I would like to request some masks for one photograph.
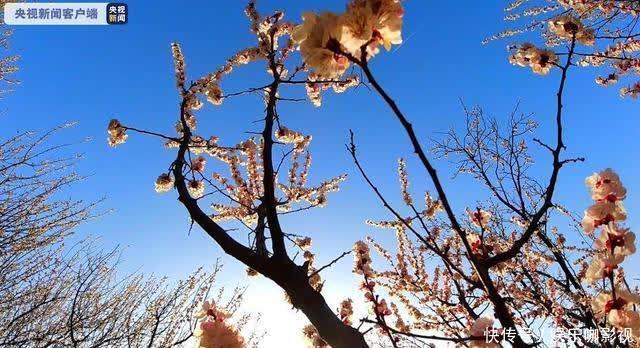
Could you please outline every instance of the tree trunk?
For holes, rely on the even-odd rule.
[[[301,310],[318,331],[323,340],[334,348],[367,348],[369,347],[364,338],[363,334],[356,329],[343,323],[325,301],[324,297],[309,284],[308,276],[306,273],[306,267],[299,266],[289,260],[283,260],[280,272],[276,271],[272,278],[275,282],[285,290],[289,297],[293,306],[298,309]],[[295,268],[295,272],[291,270]]]

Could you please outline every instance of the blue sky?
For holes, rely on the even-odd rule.
[[[181,42],[186,58],[188,76],[193,79],[218,67],[235,51],[254,44],[243,13],[244,1],[195,1],[183,2],[130,0],[130,21],[125,26],[75,27],[16,27],[12,50],[22,56],[18,78],[23,82],[3,102],[1,136],[20,130],[45,130],[70,120],[80,122],[76,128],[64,132],[64,140],[92,139],[77,148],[86,156],[78,165],[78,171],[91,176],[69,194],[87,200],[107,197],[101,208],[114,211],[82,227],[81,232],[100,236],[106,245],[127,245],[124,267],[179,277],[200,265],[208,265],[221,256],[227,267],[222,280],[226,284],[247,283],[242,266],[223,256],[220,249],[196,229],[188,236],[189,220],[172,193],[159,197],[153,190],[153,181],[169,164],[173,153],[163,149],[159,140],[133,135],[123,147],[114,150],[106,145],[106,123],[115,116],[130,126],[170,133],[178,110],[178,96],[174,86],[170,42]],[[464,122],[459,97],[468,105],[480,104],[492,116],[504,119],[518,101],[523,112],[533,112],[541,127],[538,137],[551,140],[558,72],[540,78],[527,69],[514,67],[507,63],[506,40],[482,47],[481,39],[506,27],[500,2],[436,2],[405,0],[405,44],[392,54],[382,54],[372,62],[374,73],[413,122],[417,132],[425,142],[452,127],[461,127]],[[366,227],[362,221],[388,217],[357,173],[344,147],[350,129],[355,130],[362,160],[374,180],[395,202],[400,199],[395,171],[398,156],[408,157],[416,194],[431,186],[412,156],[407,139],[381,100],[364,87],[343,95],[326,94],[322,109],[307,103],[282,106],[281,113],[284,124],[315,136],[311,148],[314,158],[310,179],[315,182],[343,173],[351,175],[339,193],[331,195],[329,207],[284,220],[289,232],[312,235],[320,265],[351,247],[354,241],[368,235],[390,242],[391,233]],[[557,200],[579,212],[590,203],[583,179],[592,172],[611,166],[620,173],[630,193],[626,203],[631,226],[638,226],[640,207],[637,154],[640,149],[636,138],[640,124],[637,102],[619,99],[616,88],[604,89],[594,84],[595,70],[573,69],[567,86],[565,123],[568,154],[587,157],[587,162],[567,167],[561,175]],[[258,130],[251,122],[261,117],[262,101],[254,96],[228,100],[222,108],[206,107],[199,119],[204,135],[219,135],[224,143],[232,143],[246,136],[242,132]],[[446,183],[454,209],[460,212],[484,197],[484,190],[468,178],[450,180],[452,165],[444,160],[435,162]],[[257,3],[263,13],[282,8],[289,19],[298,20],[304,10],[341,10],[345,3],[340,0],[287,1],[264,0]],[[268,78],[260,65],[239,70],[221,84],[225,91],[235,91],[259,85]],[[355,287],[350,258],[327,272],[329,297],[338,299],[342,288]],[[277,296],[279,291],[265,281],[256,281],[251,290],[261,299]],[[536,158],[541,174],[550,170],[550,158],[544,154]]]

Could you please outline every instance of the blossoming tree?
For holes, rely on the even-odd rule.
[[[596,77],[596,83],[605,87],[616,84],[627,76],[628,84],[620,89],[620,96],[636,98],[640,95],[640,83],[637,79],[640,69],[638,54],[640,47],[639,34],[636,26],[640,6],[637,1],[629,0],[616,1],[596,0],[561,0],[548,2],[515,0],[507,6],[505,20],[522,24],[487,38],[484,42],[521,35],[531,31],[541,30],[547,49],[538,48],[531,43],[509,46],[515,52],[510,59],[512,63],[521,66],[530,66],[535,73],[546,74],[557,63],[559,56],[570,55],[575,58],[575,66],[601,68],[602,75]],[[562,44],[572,43],[580,45],[562,53],[557,50]]]
[[[71,144],[57,144],[56,135],[73,124],[67,124],[43,133],[27,131],[0,137],[0,347],[164,347],[187,346],[202,336],[201,326],[213,326],[225,340],[225,347],[255,347],[263,336],[258,325],[260,315],[243,313],[241,306],[245,288],[237,287],[227,291],[219,287],[214,294],[215,281],[221,266],[217,265],[210,271],[200,268],[184,279],[174,282],[137,273],[122,276],[118,268],[122,252],[117,248],[105,251],[92,237],[74,235],[78,226],[95,217],[96,202],[88,203],[63,197],[84,179],[73,170],[80,155],[69,151]],[[3,55],[0,59],[0,93],[9,92],[8,85],[17,82],[9,77],[17,71],[18,55]],[[12,31],[5,28],[4,21],[0,19],[0,47],[7,49]],[[224,323],[212,323],[213,318],[224,318]],[[215,304],[203,303],[205,298],[211,298]],[[1,9],[8,1],[0,1]]]
[[[587,179],[594,201],[582,221],[553,198],[562,168],[583,159],[564,156],[563,99],[568,74],[577,64],[598,66],[610,63],[615,76],[638,73],[636,31],[639,6],[636,1],[558,1],[549,6],[525,8],[527,1],[518,1],[507,8],[510,13],[522,8],[522,14],[511,14],[508,19],[545,16],[526,28],[542,28],[546,49],[527,43],[513,46],[510,61],[542,75],[559,71],[555,118],[556,133],[552,143],[530,137],[537,125],[531,118],[514,111],[506,125],[486,117],[480,108],[467,109],[466,132],[452,132],[435,144],[435,154],[457,159],[459,173],[469,173],[487,187],[491,197],[486,204],[460,211],[448,198],[446,188],[407,117],[375,77],[369,63],[378,53],[402,42],[403,5],[399,0],[351,0],[343,13],[304,13],[301,25],[288,22],[281,11],[262,17],[251,0],[245,10],[257,44],[234,55],[218,70],[187,83],[185,58],[178,43],[172,45],[180,104],[175,136],[139,129],[112,119],[108,127],[110,145],[123,144],[132,131],[164,139],[165,147],[176,150],[176,158],[155,182],[157,192],[175,191],[193,221],[227,253],[246,265],[250,275],[260,273],[284,289],[291,304],[304,313],[311,323],[303,332],[313,347],[367,347],[374,335],[394,347],[447,342],[476,347],[525,347],[542,345],[539,328],[544,325],[569,332],[591,333],[564,337],[568,344],[595,347],[629,346],[639,338],[638,297],[622,271],[623,259],[635,251],[633,233],[622,225],[626,192],[618,176],[608,169]],[[354,272],[362,279],[361,291],[371,313],[358,321],[353,318],[352,300],[347,299],[334,311],[322,295],[321,271],[332,264],[316,266],[310,238],[282,228],[280,216],[326,205],[328,194],[337,190],[345,176],[339,176],[314,185],[308,182],[311,136],[286,128],[286,118],[278,112],[278,104],[292,99],[282,96],[288,89],[303,85],[311,102],[318,107],[328,89],[338,93],[364,83],[376,91],[398,121],[434,190],[425,194],[424,204],[417,204],[411,192],[407,165],[403,159],[399,163],[400,188],[405,207],[393,207],[360,162],[353,133],[348,149],[362,177],[393,218],[386,221],[368,221],[373,226],[395,230],[397,238],[395,255],[373,239],[356,242],[352,252],[355,258]],[[217,137],[203,134],[197,127],[197,113],[205,99],[218,106],[227,98],[261,92],[266,108],[259,133],[237,144],[225,144]],[[265,64],[270,82],[238,92],[224,94],[220,83],[237,68],[250,63]],[[529,171],[533,162],[528,150],[531,144],[549,151],[552,167],[546,179],[534,177]],[[243,243],[222,226],[235,220],[247,228],[248,242]],[[205,171],[211,160],[225,164],[230,174]],[[374,267],[370,252],[373,247],[388,263],[388,267]],[[584,236],[586,245],[570,245],[566,233]],[[578,48],[606,46],[603,52],[582,53]],[[346,73],[351,66],[360,69],[366,81]],[[563,216],[569,219],[569,231],[556,225]],[[635,86],[622,89],[621,95],[635,97]],[[301,251],[305,261],[299,265],[291,255]],[[495,36],[500,38],[523,32],[515,29]],[[597,78],[598,83],[610,84],[615,78]],[[276,156],[275,148],[284,148],[284,156]],[[303,62],[295,64],[296,48]],[[211,341],[201,341],[202,347],[213,347]],[[211,211],[202,207],[203,202],[211,202]]]
[[[3,55],[0,59],[0,80],[3,84],[2,90],[0,92],[3,94],[10,90],[7,85],[9,85],[17,83],[17,81],[9,77],[19,69],[16,63],[20,57],[16,55]],[[5,50],[9,48],[10,40],[13,33],[13,30],[7,28],[4,24],[4,11],[0,15],[0,47]],[[4,5],[9,1],[2,0],[0,3],[0,9],[4,10]]]
[[[42,134],[26,132],[0,141],[0,347],[37,347],[58,346],[81,347],[155,347],[184,346],[195,339],[198,334],[199,319],[205,318],[200,309],[205,297],[213,297],[218,307],[206,306],[220,318],[224,314],[233,325],[216,325],[227,329],[227,335],[240,342],[229,347],[253,346],[259,341],[260,331],[255,327],[257,316],[243,313],[240,307],[244,288],[236,288],[225,292],[220,289],[213,291],[220,266],[210,271],[199,269],[185,279],[174,283],[164,279],[135,274],[123,277],[117,273],[121,250],[102,251],[97,241],[80,237],[80,241],[70,246],[75,228],[92,218],[94,205],[68,199],[59,199],[60,195],[84,178],[73,172],[76,156],[66,153],[64,145],[54,145],[55,134],[59,129]],[[240,336],[240,329],[246,337]]]

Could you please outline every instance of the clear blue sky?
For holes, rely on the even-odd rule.
[[[189,220],[172,193],[159,196],[152,190],[155,177],[166,168],[174,153],[164,150],[157,140],[132,134],[127,144],[115,150],[106,146],[106,122],[115,117],[132,126],[170,133],[177,114],[178,102],[169,43],[179,41],[187,58],[187,72],[192,79],[220,66],[228,56],[254,42],[243,13],[244,1],[196,1],[182,2],[129,0],[130,18],[128,25],[105,27],[16,27],[12,50],[22,55],[18,77],[23,82],[3,103],[1,136],[20,130],[44,130],[70,120],[80,121],[78,127],[63,134],[72,140],[93,139],[78,147],[86,156],[78,165],[79,172],[92,175],[72,193],[73,197],[89,200],[107,196],[103,209],[115,208],[114,212],[84,226],[81,231],[101,236],[106,245],[128,245],[125,267],[177,277],[222,255],[221,250],[196,229],[188,237]],[[481,39],[508,26],[501,19],[504,2],[459,2],[406,0],[405,44],[393,54],[381,54],[372,65],[379,79],[414,123],[417,132],[424,141],[464,122],[458,99],[463,98],[468,105],[480,104],[495,117],[504,118],[519,100],[522,112],[534,112],[542,127],[537,137],[551,140],[554,95],[559,76],[557,72],[541,78],[527,69],[514,67],[507,63],[506,40],[482,47]],[[339,193],[331,195],[329,207],[285,220],[288,231],[313,236],[319,264],[350,248],[353,242],[369,234],[390,241],[390,233],[365,227],[364,219],[388,217],[356,172],[344,145],[350,128],[355,130],[362,159],[376,183],[391,197],[399,201],[396,166],[398,156],[408,157],[415,188],[431,188],[413,158],[405,135],[380,99],[365,88],[342,95],[327,94],[320,110],[307,103],[284,106],[281,113],[286,125],[314,135],[311,180],[316,182],[343,172],[351,175]],[[594,84],[595,70],[573,69],[566,91],[566,141],[570,154],[588,157],[585,163],[570,166],[562,172],[557,200],[579,212],[590,203],[583,179],[592,172],[610,166],[616,168],[630,191],[627,203],[631,226],[638,226],[640,194],[637,133],[640,125],[639,102],[619,99],[616,88],[604,89]],[[208,106],[199,118],[206,135],[218,135],[229,144],[243,137],[242,132],[257,130],[251,122],[260,117],[263,102],[251,96],[229,101],[219,110]],[[453,205],[459,212],[483,197],[483,189],[467,178],[450,181],[451,164],[438,160],[437,165],[446,182]],[[289,19],[298,20],[304,10],[343,9],[344,0],[285,1],[258,1],[260,11],[283,9]],[[258,85],[266,79],[262,66],[240,70],[222,85],[227,92]],[[350,273],[351,259],[327,272],[328,290],[356,283]],[[226,259],[225,282],[246,283],[243,271],[236,262]],[[550,167],[548,155],[537,157],[539,168],[546,173]],[[259,290],[277,294],[266,282],[259,282]]]

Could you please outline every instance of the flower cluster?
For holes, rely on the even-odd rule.
[[[276,135],[277,139],[281,139],[287,142],[293,143],[294,148],[292,153],[291,166],[288,173],[288,184],[278,184],[278,188],[284,193],[287,203],[280,206],[281,209],[285,210],[289,209],[291,203],[306,202],[313,206],[324,207],[327,202],[327,194],[331,192],[335,192],[339,190],[339,184],[347,179],[345,174],[322,182],[313,188],[306,185],[311,161],[311,155],[307,149],[311,140],[311,136],[304,136],[296,132],[287,129],[283,135]]]
[[[360,57],[362,48],[366,46],[368,56],[372,56],[378,53],[378,45],[384,46],[389,51],[392,45],[398,45],[402,43],[402,38],[401,34],[404,11],[400,0],[354,0],[347,6],[347,10],[342,17],[341,43],[352,56]]]
[[[204,103],[195,95],[190,95],[188,99],[186,99],[186,106],[189,110],[193,110],[195,111],[199,110],[203,107]],[[196,126],[192,126],[193,129]],[[194,116],[190,114],[189,116]]]
[[[582,222],[582,226],[586,233],[592,234],[597,227],[610,225],[625,220],[627,215],[622,201],[626,198],[626,190],[620,181],[619,176],[610,169],[607,169],[599,173],[594,174],[586,179],[586,185],[591,189],[592,197],[594,204],[586,210]]]
[[[620,267],[625,258],[636,252],[635,241],[635,234],[628,229],[620,225],[620,221],[625,219],[626,215],[622,202],[626,197],[627,192],[618,175],[609,168],[599,173],[596,173],[586,179],[586,184],[590,189],[592,198],[596,203],[586,211],[583,221],[583,227],[587,233],[592,234],[595,229],[602,228],[601,234],[594,242],[595,251],[583,279],[597,287],[599,283],[603,284],[610,283],[611,291],[603,291],[592,300],[591,304],[594,314],[598,318],[606,317],[608,324],[619,329],[631,329],[633,336],[640,337],[640,313],[634,311],[633,304],[640,304],[640,296],[631,293],[624,288],[619,276],[623,276]]]
[[[475,233],[467,233],[467,239],[470,245],[472,253],[477,256],[487,257],[493,250],[492,246],[488,243],[485,242],[481,236]]]
[[[511,64],[523,67],[530,67],[534,73],[542,75],[548,74],[553,66],[557,63],[558,59],[556,55],[553,51],[538,48],[530,43],[525,43],[512,49],[516,51],[508,58]]]
[[[593,15],[600,12],[606,15],[618,11],[622,13],[628,13],[637,16],[640,12],[640,4],[634,1],[621,1],[595,0],[557,0],[563,7],[572,9],[584,16],[589,15]]]
[[[303,329],[303,334],[305,338],[307,343],[307,347],[312,348],[331,348],[321,337],[319,333],[316,328],[311,324],[307,324]]]
[[[345,325],[349,325],[350,326],[353,324],[352,319],[354,313],[353,308],[353,301],[350,299],[346,299],[341,302],[340,305],[339,311],[338,311],[340,319],[342,320]]]
[[[108,144],[113,147],[124,143],[127,139],[128,135],[126,133],[126,129],[122,125],[117,119],[113,119],[109,122],[107,131],[109,136],[108,139]]]
[[[571,40],[575,39],[576,41],[588,46],[594,45],[595,41],[595,35],[593,29],[585,27],[579,19],[569,15],[562,15],[564,16],[559,16],[549,21],[549,30],[562,39]]]
[[[309,251],[312,245],[312,239],[309,237],[305,237],[303,238],[298,238],[295,240],[295,244],[301,249],[304,251]]]
[[[205,95],[210,103],[214,105],[220,105],[222,104],[223,94],[222,90],[217,83],[213,82],[210,82],[210,83],[206,85],[205,91]]]
[[[363,47],[368,57],[375,55],[378,51],[378,47],[382,45],[388,50],[394,45],[402,43],[401,33],[402,29],[403,9],[400,0],[352,0],[347,6],[345,13],[341,14],[326,12],[320,14],[310,13],[305,13],[303,17],[303,23],[295,28],[292,33],[292,38],[299,46],[304,61],[319,77],[332,79],[341,76],[350,65],[350,57],[361,58],[361,51]]]
[[[354,273],[362,275],[368,278],[373,276],[373,270],[371,267],[371,262],[370,251],[369,247],[365,242],[361,241],[357,241],[354,245],[353,249],[355,262],[354,267]]]
[[[618,75],[614,73],[610,74],[605,77],[599,76],[596,79],[596,83],[602,86],[609,86],[617,83],[618,81]]]
[[[634,53],[640,51],[640,40],[634,38],[630,38],[623,41],[619,41],[607,46],[604,50],[593,52],[593,54],[585,55],[584,58],[579,61],[579,66],[592,66],[597,67],[602,66],[605,62],[610,62],[615,71],[619,74],[625,74],[631,72],[639,73],[638,72],[640,68],[637,57],[633,57]]]
[[[210,303],[209,301],[205,301],[202,306],[201,310],[196,314],[196,318],[200,320],[198,327],[194,332],[194,336],[199,339],[198,347],[203,348],[245,348],[244,339],[237,330],[229,322],[227,314],[217,309],[214,304]]]
[[[333,78],[338,77],[344,73],[350,64],[347,57],[337,52],[340,50],[340,45],[336,38],[340,36],[340,17],[333,13],[323,13],[318,15],[310,12],[303,15],[303,24],[295,28],[292,34],[293,40],[299,44],[300,51],[306,64],[314,69],[315,73],[324,78]]]
[[[470,222],[474,225],[481,228],[485,229],[488,225],[491,220],[492,214],[489,212],[479,208],[475,210],[467,210],[467,213],[469,217]]]
[[[640,60],[636,55],[640,50],[640,40],[633,38],[623,41],[619,41],[609,46],[604,50],[584,57],[578,62],[580,66],[589,66],[598,67],[610,62],[613,71],[606,76],[597,76],[596,83],[602,86],[610,86],[616,84],[626,75],[640,75]],[[626,97],[637,98],[640,94],[640,82],[636,82],[632,84],[621,88],[619,92],[621,97]]]
[[[197,80],[190,86],[185,86],[186,73],[185,69],[186,65],[184,56],[179,43],[172,43],[171,45],[174,62],[176,81],[178,89],[185,99],[186,105],[189,110],[199,110],[203,105],[196,95],[201,94],[212,104],[216,106],[221,105],[224,98],[223,92],[219,84],[220,80],[225,76],[231,73],[235,67],[248,64],[254,61],[264,58],[268,53],[257,47],[254,47],[241,50],[229,58],[224,65],[214,72],[202,77]],[[195,119],[193,114],[187,114],[190,123],[195,126]]]
[[[402,195],[403,200],[406,205],[410,206],[414,203],[410,193],[408,189],[409,185],[409,181],[405,161],[401,158],[398,162],[398,171],[401,189]]]
[[[200,198],[204,195],[205,189],[205,185],[203,181],[194,179],[193,180],[189,180],[187,183],[187,188],[192,198],[196,199]]]
[[[389,306],[386,300],[380,298],[380,295],[375,294],[374,290],[377,284],[375,279],[378,275],[371,266],[372,261],[370,255],[370,250],[368,244],[362,241],[357,241],[353,248],[355,262],[353,272],[363,276],[360,288],[363,292],[365,300],[371,305],[370,310],[374,316],[381,335],[391,336],[385,317],[395,314],[400,329],[407,332],[409,328],[400,317],[397,307],[392,302]],[[350,305],[345,312],[352,313]],[[374,243],[377,249],[379,246]],[[343,311],[341,309],[341,316]]]
[[[315,72],[311,72],[307,78],[308,81],[305,85],[306,93],[310,100],[316,107],[320,107],[322,103],[322,92],[332,88],[337,93],[343,93],[348,89],[357,86],[360,82],[359,77],[355,75],[344,77],[340,80],[325,80]]]
[[[618,286],[614,291],[600,293],[597,297],[592,300],[592,307],[594,314],[597,318],[606,318],[608,324],[621,330],[630,329],[635,341],[640,340],[640,313],[633,310],[634,306],[640,305],[640,296],[631,293]]]
[[[206,161],[205,157],[199,156],[192,160],[191,165],[191,170],[194,172],[203,173],[205,169]]]
[[[387,303],[385,299],[382,299],[378,301],[373,302],[375,300],[371,299],[373,303],[374,302],[375,306],[373,311],[378,315],[383,316],[388,316],[392,314],[392,312]]]
[[[211,206],[216,213],[211,217],[215,221],[238,220],[248,225],[256,224],[258,217],[258,208],[264,195],[262,154],[264,144],[253,138],[248,139],[230,147],[219,146],[217,137],[213,137],[208,141],[195,135],[189,148],[194,154],[206,154],[218,160],[227,165],[230,175],[226,176],[218,172],[214,172],[211,176],[213,180],[207,182],[229,199],[229,203],[215,203]],[[327,195],[338,190],[341,182],[345,180],[347,176],[339,176],[325,181],[315,186],[306,185],[311,163],[311,155],[308,149],[311,141],[311,137],[282,126],[275,131],[274,137],[279,143],[292,146],[292,150],[282,159],[284,164],[286,159],[290,165],[286,179],[275,183],[282,195],[278,199],[277,211],[284,212],[291,211],[298,204],[308,204],[308,207],[323,207],[327,202]],[[203,176],[206,161],[204,157],[200,156],[193,159],[190,167],[192,172],[198,177]],[[205,185],[203,180],[193,180],[188,183],[193,198],[200,198],[204,192]]]
[[[309,142],[312,138],[309,136],[305,136],[298,132],[289,129],[283,126],[278,129],[275,133],[275,139],[282,143],[295,144],[300,144],[305,142]]]
[[[640,95],[640,82],[638,82],[630,86],[621,88],[620,93],[621,97],[626,97],[628,96],[634,98],[634,99],[639,97]]]
[[[183,53],[182,53],[180,45],[176,43],[172,43],[171,48],[174,61],[175,73],[176,83],[177,87],[181,92],[184,87],[185,79],[185,62]]]
[[[319,272],[314,266],[315,258],[315,254],[311,251],[312,241],[311,237],[299,237],[292,241],[303,252],[302,255],[307,264],[307,268],[309,279],[309,284],[320,293],[324,284]],[[287,296],[287,301],[291,302],[290,301]]]
[[[636,81],[640,74],[640,40],[637,26],[633,25],[637,21],[640,14],[640,3],[636,1],[580,0],[556,0],[552,1],[536,0],[516,0],[504,10],[510,14],[504,19],[512,22],[522,20],[528,21],[515,28],[505,30],[483,41],[483,43],[517,35],[523,35],[543,28],[542,35],[546,46],[559,48],[562,43],[571,42],[570,49],[565,49],[564,52],[556,51],[556,55],[567,54],[572,58],[576,58],[577,67],[600,67],[609,66],[610,69],[608,73],[596,78],[596,83],[602,86],[609,86],[621,81],[621,75],[634,75],[636,80],[627,86],[620,88],[620,96],[636,98],[640,95],[640,82]],[[530,65],[525,57],[512,57],[512,63],[524,66]],[[591,50],[585,47],[575,51],[574,44],[597,47],[599,49]],[[548,69],[538,66],[532,66],[537,73],[546,73]]]
[[[444,209],[443,205],[441,200],[437,200],[432,197],[429,192],[425,192],[425,210],[422,212],[421,216],[425,218],[430,219],[434,218],[437,213],[443,211]]]
[[[174,180],[172,176],[168,174],[164,173],[157,177],[155,184],[155,188],[156,192],[161,193],[167,192],[171,190],[173,188],[174,184]]]

